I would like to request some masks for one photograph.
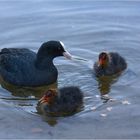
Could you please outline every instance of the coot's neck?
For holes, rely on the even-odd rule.
[[[48,70],[56,67],[54,65],[53,62],[54,57],[48,56],[47,55],[44,59],[44,57],[39,57],[38,54],[35,62],[35,64],[38,69],[43,69],[41,70],[46,69]]]

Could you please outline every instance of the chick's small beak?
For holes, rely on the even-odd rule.
[[[48,100],[44,95],[39,101],[40,104],[47,103],[48,101]]]
[[[64,53],[63,51],[63,56],[66,58],[71,60],[72,59],[72,55],[67,51],[65,51]]]
[[[104,60],[100,59],[99,58],[98,66],[100,66],[104,65]]]

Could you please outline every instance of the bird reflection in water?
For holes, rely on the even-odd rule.
[[[58,122],[58,117],[54,117],[46,116],[48,115],[44,114],[44,112],[42,112],[38,106],[37,104],[36,108],[37,112],[36,113],[40,115],[41,116],[42,116],[43,121],[47,122],[50,126],[55,126]]]
[[[80,109],[79,107],[79,110],[75,111],[77,112],[69,113],[63,113],[63,116],[61,112],[61,116],[58,117],[58,114],[53,114],[53,116],[51,115],[47,115],[43,112],[42,112],[38,106],[37,104],[36,108],[37,110],[37,114],[41,115],[43,120],[49,124],[51,126],[55,126],[58,122],[59,120],[65,117],[68,117],[73,115],[83,110],[84,108],[82,105]]]
[[[14,100],[12,101],[19,100],[19,104],[23,99],[26,100],[27,100],[27,104],[24,104],[24,106],[29,104],[29,97],[33,96],[36,98],[34,99],[39,99],[43,96],[44,92],[50,89],[57,89],[57,82],[51,85],[36,87],[22,87],[13,85],[6,82],[0,78],[0,82],[2,87],[3,88],[9,91],[14,97],[11,97],[9,100]],[[45,115],[44,116],[43,115],[42,112],[39,112],[38,109],[36,113],[42,116],[43,116],[43,118],[43,120],[47,122],[50,126],[53,126],[57,124],[57,117],[49,117]],[[17,98],[13,98],[15,97],[19,97]],[[32,100],[31,98],[30,100]],[[22,107],[22,104],[21,105]]]
[[[53,114],[53,116],[44,114],[44,112],[42,112],[38,106],[37,104],[36,108],[37,110],[37,114],[38,114],[42,117],[43,121],[47,122],[49,125],[53,127],[54,126],[57,124],[58,124],[59,120],[65,117],[68,117],[74,115],[76,112],[74,113],[66,114],[62,114],[64,115],[60,117],[60,115],[58,118],[57,114]],[[77,113],[81,111],[80,109],[79,111],[77,111]]]
[[[38,101],[44,94],[44,93],[50,89],[57,90],[57,82],[54,84],[48,86],[47,84],[47,86],[33,87],[25,87],[17,86],[10,84],[6,82],[1,78],[0,77],[0,81],[2,88],[3,88],[7,90],[11,93],[13,97],[7,99],[13,102],[18,102],[18,106],[20,103],[20,106],[33,106],[33,103],[32,105],[32,100],[34,100],[34,99]],[[50,114],[54,116],[53,117],[48,115],[44,114],[43,113],[39,108],[38,104],[35,105],[37,106],[34,106],[36,109],[37,110],[33,113],[35,113],[39,114],[43,119],[46,122],[51,126],[55,126],[58,122],[58,120],[64,117],[70,116],[76,113],[81,111],[82,109],[83,111],[83,105],[81,105],[78,110],[72,113],[68,113],[68,114],[64,112],[65,113],[61,114],[62,115],[58,117],[57,118],[58,114]],[[34,98],[29,98],[32,96],[34,96]],[[23,102],[23,98],[24,100],[24,105]],[[8,100],[5,98],[4,98],[4,99]],[[31,101],[31,102],[29,101],[30,99]],[[30,105],[28,104],[31,103]],[[17,98],[14,98],[15,97]]]
[[[49,85],[45,85],[36,87],[27,87],[17,86],[4,81],[0,76],[0,83],[2,87],[3,88],[9,91],[13,96],[20,97],[26,97],[33,96],[37,99],[40,99],[43,95],[44,92],[49,89],[57,89],[57,82],[53,84]]]
[[[105,76],[97,77],[96,79],[98,82],[98,88],[100,93],[101,99],[103,99],[105,102],[109,100],[110,98],[112,98],[107,95],[109,94],[111,90],[111,86],[116,82],[117,82],[121,74],[122,73],[118,73],[118,74],[110,76]]]

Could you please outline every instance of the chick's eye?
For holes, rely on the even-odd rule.
[[[103,55],[103,59],[106,60],[106,55]]]
[[[52,95],[53,94],[50,93],[46,94],[46,97],[52,97]]]
[[[52,94],[48,94],[47,97],[52,97]]]
[[[49,90],[46,94],[46,97],[52,97],[52,94]]]

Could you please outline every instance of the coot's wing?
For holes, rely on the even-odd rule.
[[[5,48],[1,50],[0,55],[0,75],[7,81],[13,83],[18,83],[19,81],[23,81],[24,75],[26,78],[25,74],[28,70],[29,73],[31,67],[33,67],[33,65],[36,55],[37,54],[33,52],[28,49],[17,49],[13,48],[7,49],[9,48]]]

